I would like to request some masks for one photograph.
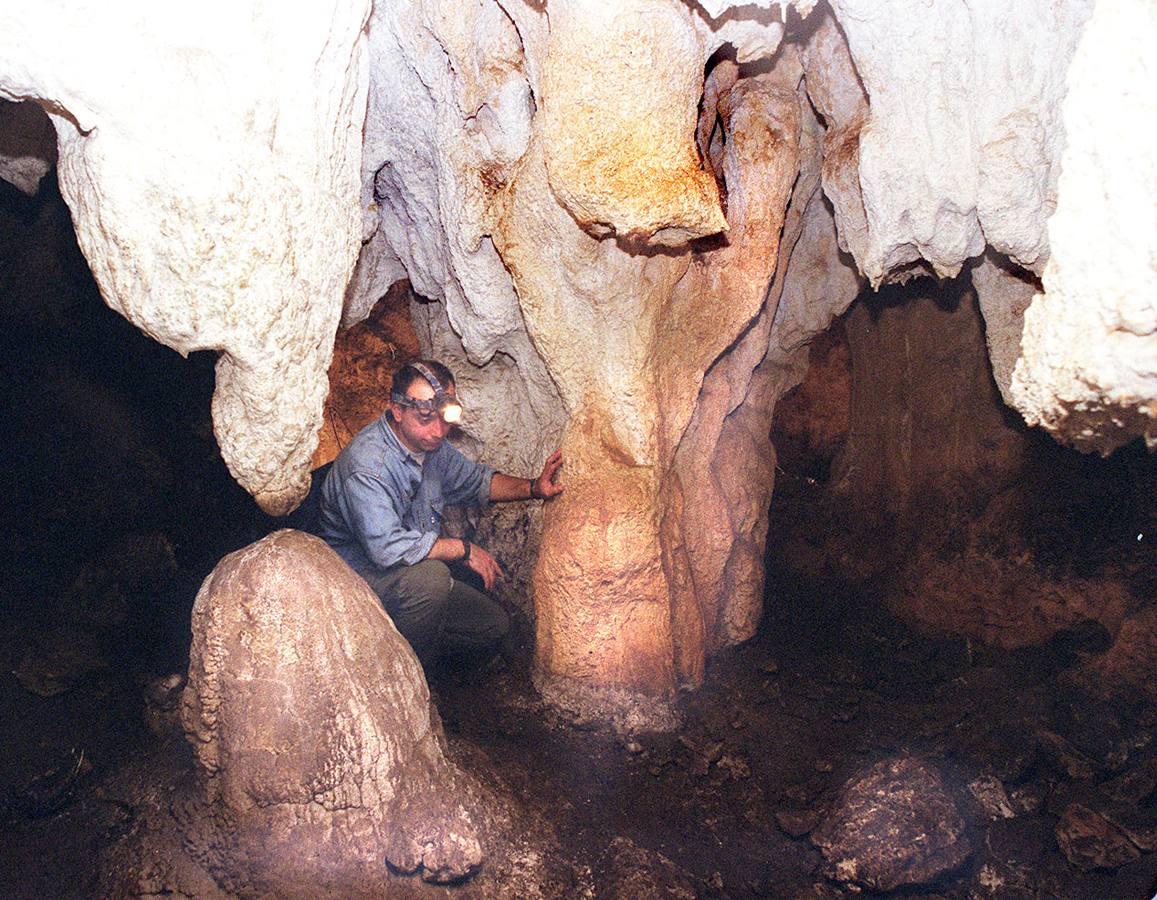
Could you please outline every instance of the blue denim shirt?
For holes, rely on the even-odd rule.
[[[338,456],[322,487],[320,509],[320,536],[359,574],[372,575],[401,564],[413,565],[426,557],[439,534],[445,504],[488,503],[493,469],[467,459],[447,441],[425,456],[424,463],[402,445],[384,415],[361,430]]]

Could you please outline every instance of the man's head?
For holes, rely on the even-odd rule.
[[[457,403],[456,388],[452,373],[442,364],[433,360],[420,360],[401,367],[393,376],[389,409],[390,419],[401,442],[410,450],[416,452],[431,452],[440,445],[461,415],[461,406]]]

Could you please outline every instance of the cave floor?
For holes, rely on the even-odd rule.
[[[1073,711],[1066,675],[1081,656],[1080,635],[1015,652],[919,636],[889,616],[876,596],[841,586],[787,580],[773,585],[763,626],[755,639],[714,657],[702,688],[678,697],[685,724],[677,733],[622,735],[588,722],[578,722],[544,706],[531,686],[526,659],[478,677],[439,668],[430,678],[452,757],[508,810],[502,827],[482,834],[491,851],[483,871],[469,883],[446,889],[399,877],[398,895],[678,897],[830,897],[852,892],[823,877],[823,857],[806,837],[846,779],[878,760],[910,754],[934,760],[962,805],[976,849],[964,864],[932,884],[903,889],[904,896],[980,897],[1150,898],[1157,880],[1157,853],[1115,868],[1084,871],[1069,863],[1057,844],[1056,823],[1070,802],[1096,805],[1105,785],[1128,774],[1153,779],[1152,722],[1107,705]],[[157,808],[191,768],[191,756],[179,736],[160,737],[146,726],[148,680],[118,667],[96,669],[72,687],[48,698],[29,691],[15,675],[30,645],[50,634],[26,623],[0,631],[0,699],[8,713],[0,729],[4,832],[0,862],[0,897],[89,897],[99,893],[98,861],[148,819],[141,804]],[[966,786],[984,774],[998,777],[1017,813],[991,819]],[[1097,756],[1096,735],[1115,735],[1126,757]],[[1141,803],[1150,820],[1157,811],[1152,792]]]
[[[514,827],[536,829],[535,845],[554,858],[531,872],[519,867],[518,841],[497,836],[494,856],[473,883],[451,888],[424,887],[415,879],[399,879],[399,892],[504,895],[595,895],[599,897],[837,897],[848,891],[821,874],[823,857],[804,835],[849,776],[878,760],[908,753],[934,760],[960,797],[969,798],[965,785],[983,774],[995,774],[1017,800],[1039,809],[989,821],[978,805],[970,814],[976,851],[962,867],[933,883],[900,893],[944,897],[1149,898],[1157,875],[1157,854],[1111,870],[1082,871],[1068,862],[1055,842],[1055,822],[1066,804],[1096,794],[1099,780],[1071,778],[1060,761],[1042,753],[1032,737],[1055,727],[1064,676],[1079,650],[1052,647],[1006,652],[916,636],[868,598],[831,588],[778,585],[779,596],[755,639],[716,657],[700,690],[679,696],[685,726],[676,732],[627,736],[568,718],[540,702],[522,662],[478,678],[438,669],[430,679],[453,757],[513,809]],[[142,681],[111,670],[98,671],[68,691],[43,699],[15,680],[17,641],[29,635],[8,630],[3,641],[2,699],[8,712],[0,737],[5,767],[6,829],[0,878],[2,897],[90,897],[97,892],[97,860],[133,829],[141,794],[164,792],[192,763],[179,738],[161,739],[142,722]],[[1005,890],[979,890],[981,871],[1016,875]],[[1143,752],[1118,770],[1152,765]]]
[[[973,802],[967,783],[991,774],[1034,811],[990,822],[978,803],[968,811],[977,850],[963,866],[931,885],[903,889],[903,895],[955,897],[1000,896],[1087,898],[1150,898],[1157,878],[1157,854],[1112,871],[1083,872],[1066,861],[1053,834],[1057,818],[1069,803],[1097,795],[1096,779],[1069,778],[1062,758],[1039,751],[1040,736],[1056,726],[1067,667],[1080,655],[1070,642],[1006,653],[959,640],[932,640],[916,634],[888,615],[875,599],[829,586],[783,583],[757,637],[714,658],[703,687],[679,698],[685,724],[678,733],[623,736],[571,721],[540,704],[523,671],[511,670],[477,684],[448,672],[433,677],[446,732],[455,746],[468,748],[466,766],[481,747],[500,782],[530,807],[545,810],[579,876],[574,893],[591,886],[596,896],[635,896],[629,879],[640,872],[659,890],[647,896],[824,897],[852,893],[822,877],[822,854],[800,833],[810,829],[848,777],[879,760],[909,754],[934,760],[959,798]],[[1125,712],[1102,708],[1106,727],[1147,735],[1138,724],[1113,720]],[[1142,751],[1121,768],[1152,767],[1152,752]],[[990,888],[979,888],[983,868]]]

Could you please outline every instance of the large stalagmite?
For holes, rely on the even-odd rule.
[[[473,873],[483,857],[471,818],[462,805],[471,795],[471,783],[445,757],[419,662],[367,586],[318,538],[284,529],[225,558],[203,584],[194,609],[194,636],[181,719],[197,758],[198,793],[211,814],[190,819],[186,841],[222,884],[245,896],[292,896],[305,884],[313,892],[345,896],[376,896],[386,891],[387,866],[408,873],[420,870],[429,881],[450,881]]]

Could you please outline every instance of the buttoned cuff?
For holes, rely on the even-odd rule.
[[[486,506],[491,502],[490,497],[490,493],[491,485],[495,470],[487,466],[483,466],[484,472],[476,502],[477,506]]]
[[[407,565],[413,565],[426,559],[439,535],[435,532],[425,532],[402,554],[401,561]]]

